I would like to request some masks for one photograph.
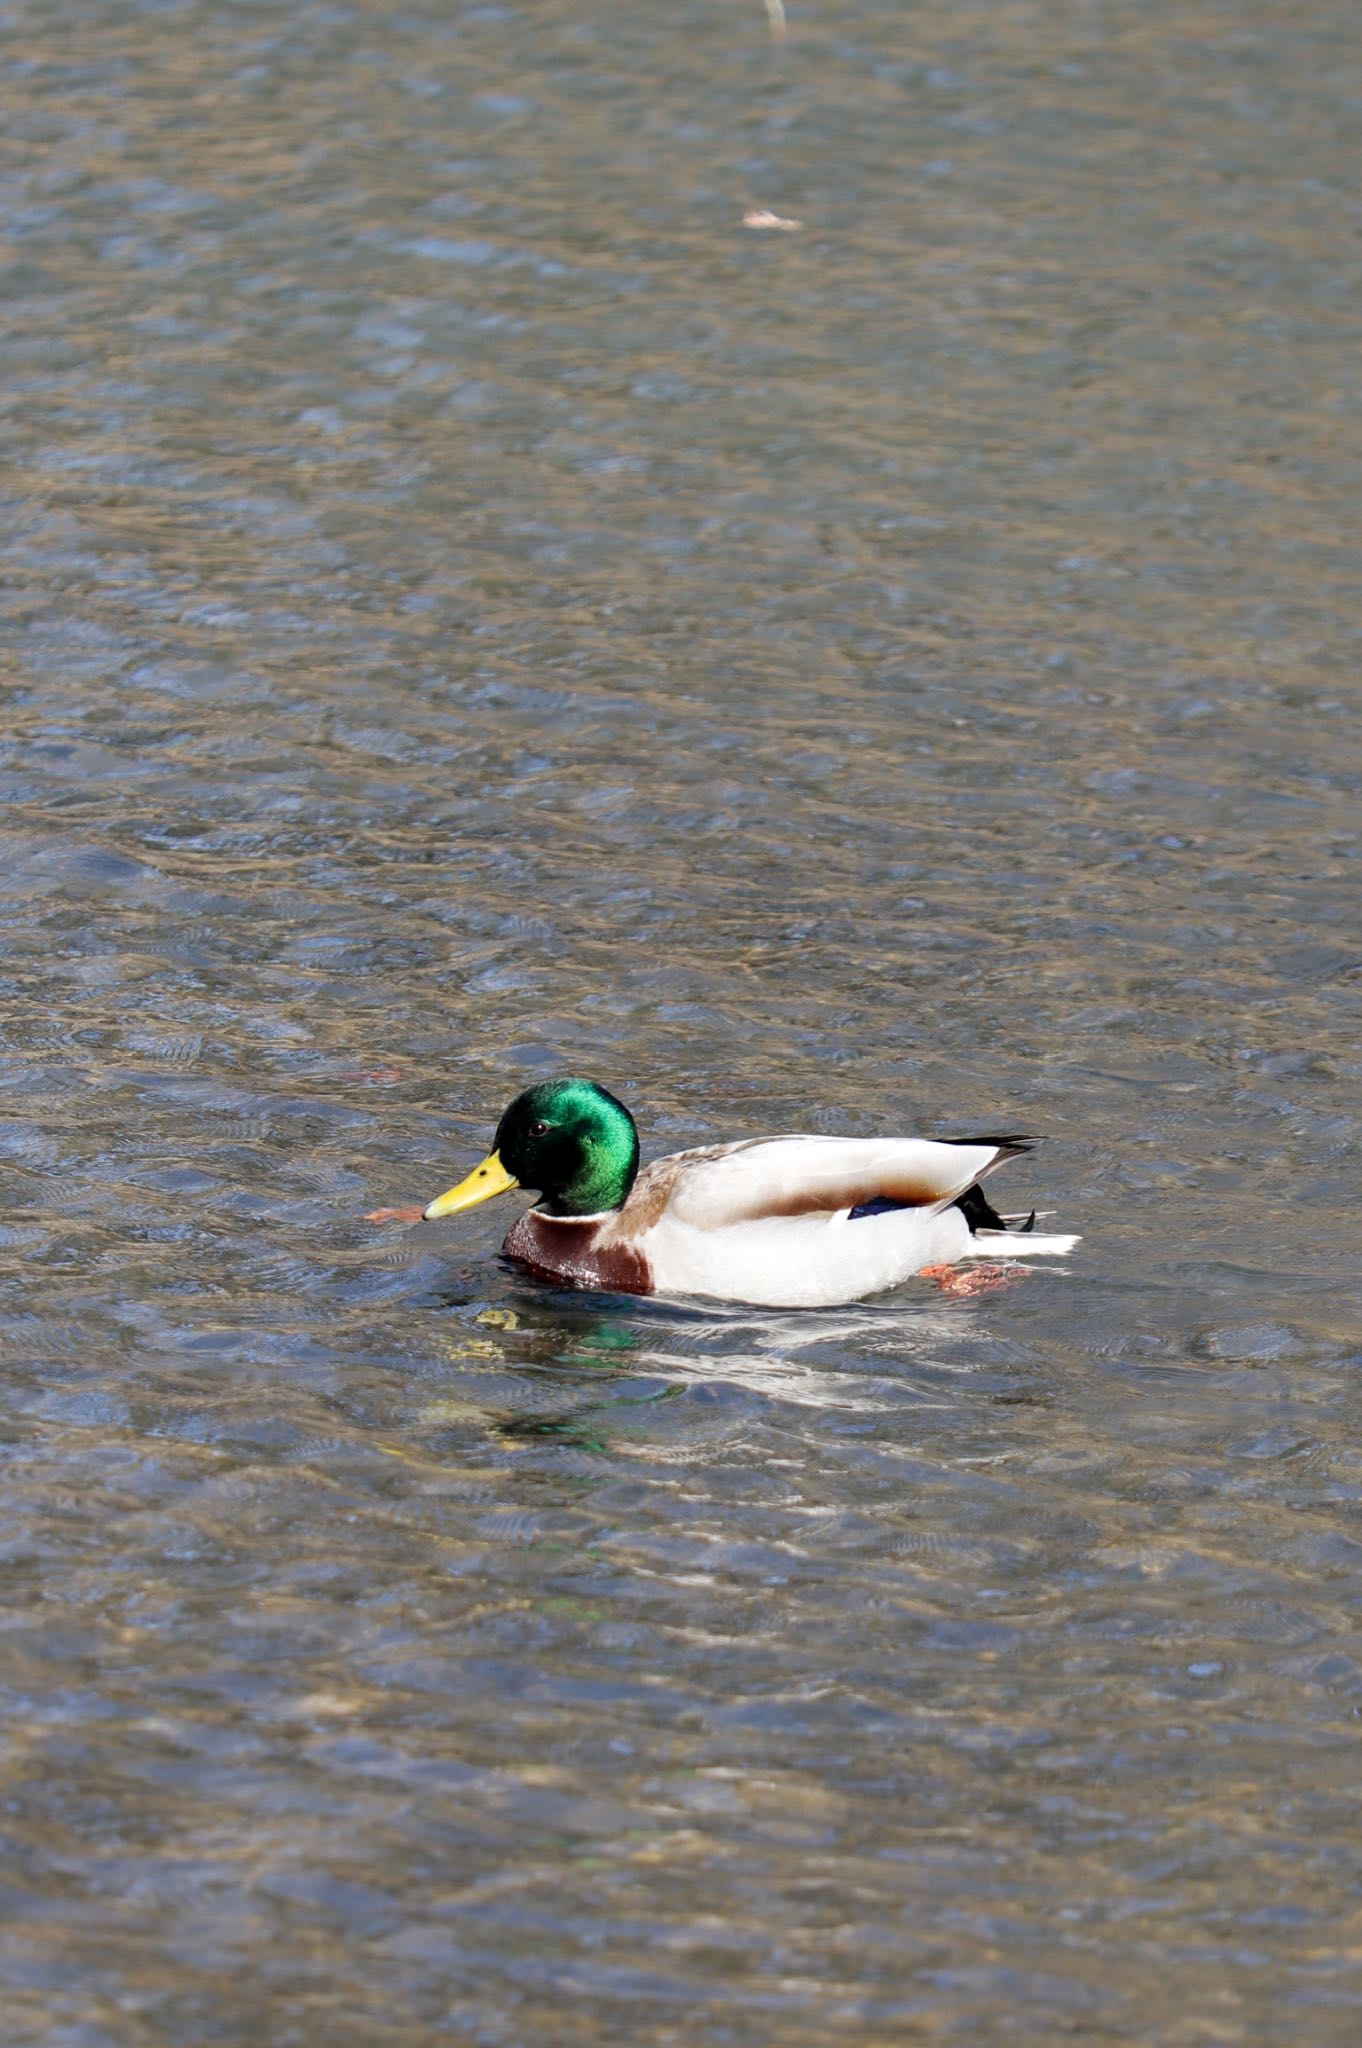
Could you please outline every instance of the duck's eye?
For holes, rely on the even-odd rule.
[[[550,1127],[546,1122],[540,1121],[536,1121],[530,1125],[530,1134],[536,1136],[541,1136],[546,1134]]]

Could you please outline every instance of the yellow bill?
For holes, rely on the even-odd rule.
[[[497,1152],[493,1150],[465,1179],[430,1202],[423,1211],[424,1220],[433,1220],[468,1209],[505,1192],[515,1189],[519,1184],[502,1165]]]

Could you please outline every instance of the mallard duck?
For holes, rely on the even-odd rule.
[[[466,1178],[430,1202],[421,1213],[427,1220],[445,1217],[520,1187],[537,1197],[504,1239],[503,1253],[540,1276],[566,1285],[640,1294],[693,1295],[771,1307],[832,1306],[854,1301],[958,1259],[1067,1254],[1076,1237],[1033,1235],[1034,1213],[1016,1230],[990,1206],[978,1184],[995,1168],[1030,1149],[1031,1140],[1012,1136],[954,1140],[786,1135],[689,1150],[658,1159],[639,1173],[639,1140],[631,1112],[611,1092],[588,1078],[565,1077],[528,1088],[514,1099],[499,1120],[492,1151]]]

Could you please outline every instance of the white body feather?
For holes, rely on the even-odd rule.
[[[954,1145],[919,1139],[845,1139],[800,1134],[659,1161],[676,1174],[664,1207],[632,1241],[648,1263],[658,1293],[695,1294],[771,1307],[816,1307],[845,1303],[893,1287],[929,1265],[974,1257],[1055,1256],[1068,1252],[1077,1238],[972,1231],[954,1200],[1009,1155],[994,1144]],[[889,1192],[912,1187],[914,1205],[854,1218],[850,1210],[875,1191]]]

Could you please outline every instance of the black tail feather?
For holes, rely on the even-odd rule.
[[[1008,1229],[1005,1218],[992,1206],[977,1182],[957,1198],[953,1205],[961,1210],[972,1234],[981,1229],[1003,1231]],[[997,1155],[988,1171],[1010,1158],[1020,1156],[1032,1150],[1038,1141],[1034,1136],[1017,1134],[947,1138],[943,1142],[960,1145],[996,1147]],[[1016,1227],[1019,1235],[1034,1230],[1036,1217],[1034,1209],[1026,1222]]]
[[[983,1229],[1004,1231],[1007,1227],[1002,1217],[989,1202],[980,1187],[976,1184],[959,1196],[953,1205],[962,1211],[971,1234]]]

